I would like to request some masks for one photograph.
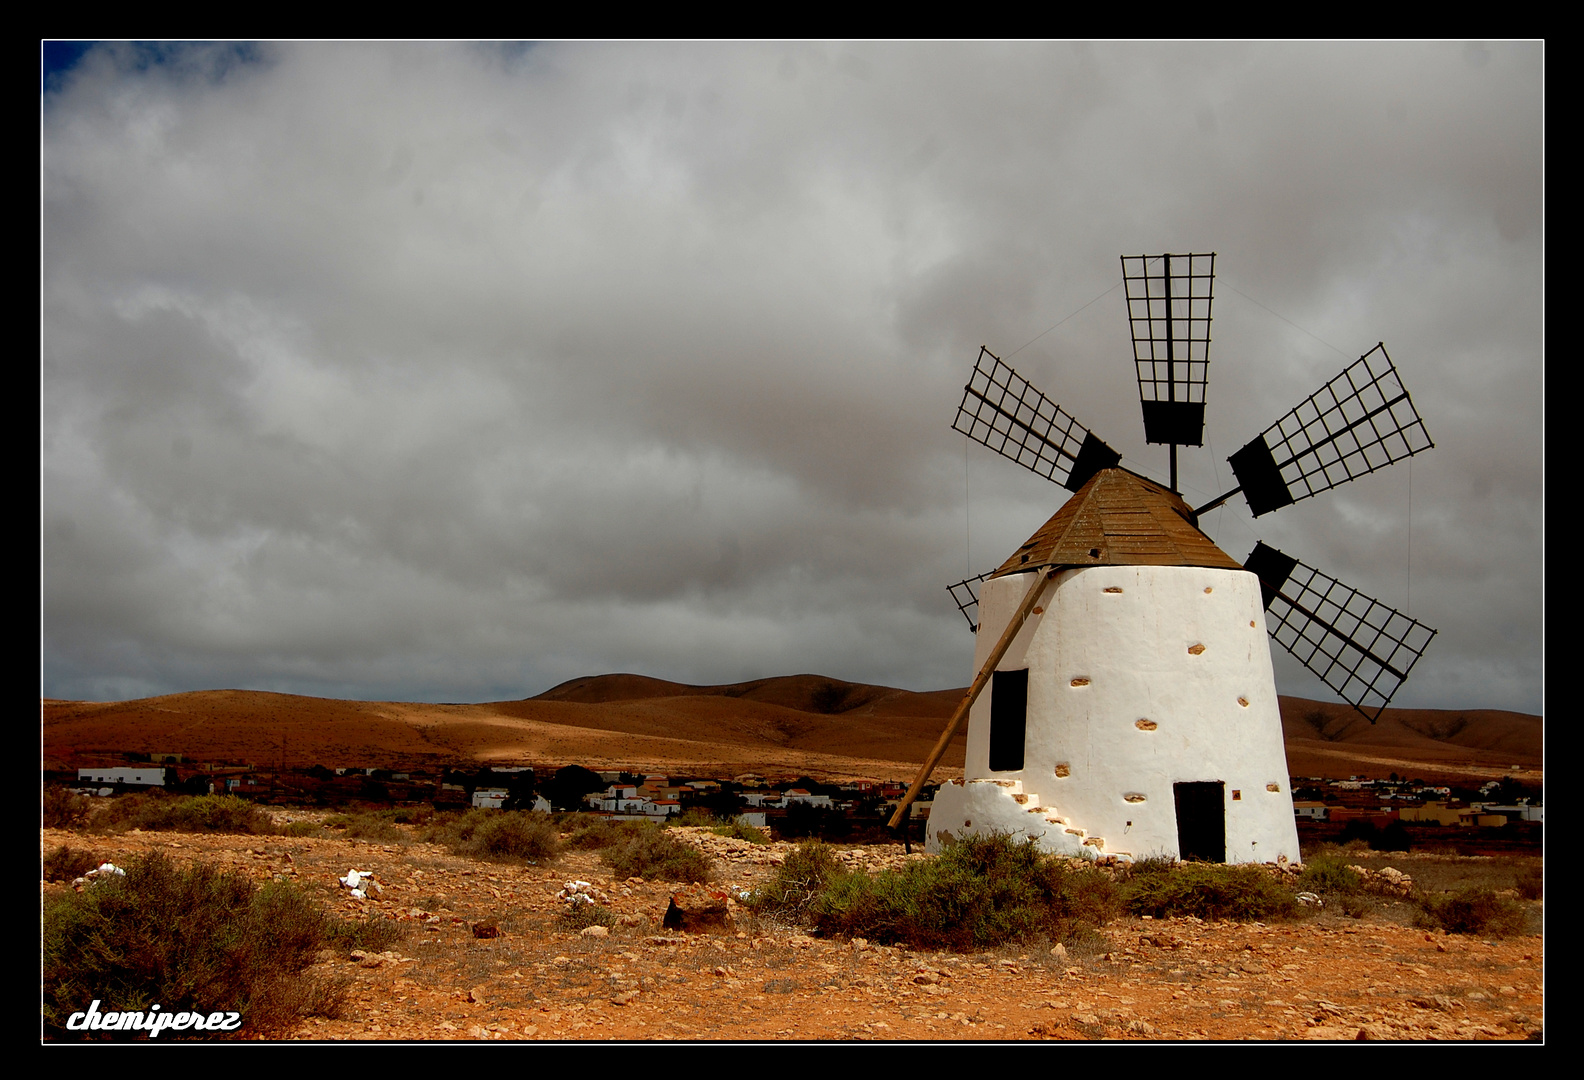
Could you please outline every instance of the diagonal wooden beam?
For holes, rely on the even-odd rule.
[[[951,718],[947,727],[933,748],[889,822],[887,827],[894,829],[900,825],[920,790],[939,761],[979,695],[990,680],[995,670],[1048,585],[1059,574],[1059,568],[1053,568],[1038,574],[1019,607]]]

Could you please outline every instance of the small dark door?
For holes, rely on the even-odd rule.
[[[1025,741],[1028,692],[1028,669],[994,672],[991,687],[991,708],[988,768],[992,771],[1009,771],[1023,769],[1025,759]]]
[[[1174,791],[1180,859],[1225,863],[1226,856],[1224,782],[1187,782],[1174,784]]]

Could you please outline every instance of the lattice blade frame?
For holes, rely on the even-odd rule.
[[[1255,516],[1318,494],[1435,446],[1383,345],[1379,344],[1228,459]]]
[[[982,347],[952,427],[997,453],[1075,492],[1099,470],[1120,464],[1121,455],[1089,431],[987,349]]]
[[[1215,253],[1121,256],[1139,389],[1148,442],[1202,446],[1212,313]]]
[[[977,616],[978,600],[978,588],[981,583],[992,576],[995,571],[993,570],[949,586],[948,590],[959,610],[968,622],[971,631],[976,633],[978,628]]]
[[[1272,636],[1308,669],[1374,724],[1438,632],[1276,549],[1259,542],[1244,567],[1259,576],[1267,610],[1267,626]]]

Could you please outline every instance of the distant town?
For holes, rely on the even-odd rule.
[[[191,762],[179,754],[120,754],[124,762],[44,775],[45,781],[98,797],[155,789],[184,794],[231,794],[266,804],[332,807],[429,804],[438,809],[495,808],[544,812],[579,811],[624,820],[668,821],[696,807],[721,819],[734,818],[790,836],[861,837],[882,828],[906,791],[906,784],[894,780],[862,779],[833,783],[806,776],[770,776],[750,772],[727,778],[652,774],[561,766],[490,766],[403,770],[372,767],[270,767],[247,762]],[[1491,780],[1474,789],[1394,776],[1387,779],[1293,777],[1294,807],[1300,830],[1314,839],[1402,837],[1402,846],[1426,828],[1444,836],[1446,830],[1505,830],[1510,838],[1538,841],[1543,821],[1543,791],[1511,779]],[[913,807],[913,821],[928,817],[935,785],[928,785]]]

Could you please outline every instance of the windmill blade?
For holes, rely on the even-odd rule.
[[[1244,566],[1259,578],[1266,611],[1277,620],[1270,635],[1333,690],[1374,724],[1436,634],[1435,630],[1259,541]]]
[[[961,433],[1042,476],[1075,492],[1098,471],[1118,465],[1122,456],[1042,394],[986,348],[982,347],[952,426]]]
[[[971,630],[976,633],[978,628],[977,614],[979,585],[996,571],[992,570],[947,587],[949,592],[960,611],[968,622]]]
[[[1255,517],[1320,493],[1434,446],[1382,342],[1228,459],[1240,487],[1194,512],[1197,516],[1242,490]]]
[[[1203,438],[1215,253],[1121,257],[1147,442],[1200,447]]]

